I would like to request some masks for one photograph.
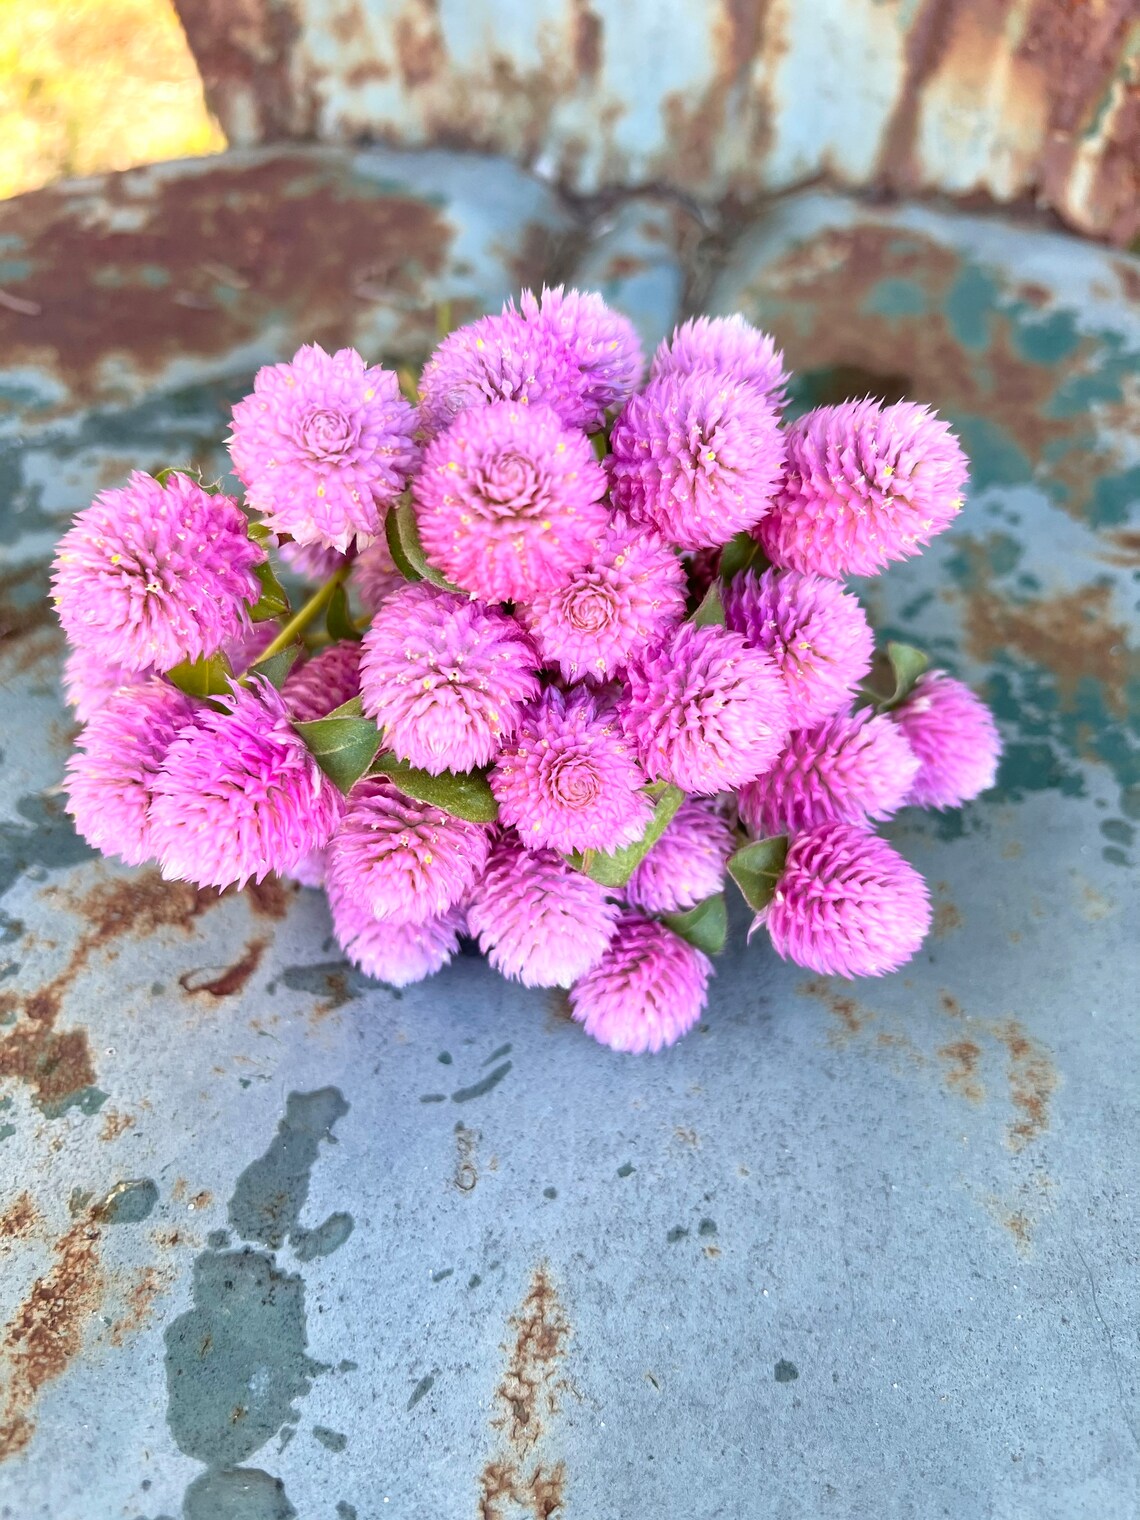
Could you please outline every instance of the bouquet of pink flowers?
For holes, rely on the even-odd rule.
[[[531,986],[568,988],[573,1017],[615,1050],[658,1050],[697,1022],[727,929],[725,879],[731,876],[778,954],[819,973],[866,977],[896,970],[920,947],[932,916],[925,881],[872,827],[904,806],[955,807],[992,784],[1000,743],[989,711],[967,688],[904,645],[876,653],[870,623],[845,581],[917,553],[960,512],[968,469],[957,439],[926,406],[856,400],[781,423],[787,376],[772,340],[740,318],[690,320],[657,350],[642,390],[643,358],[632,325],[595,295],[555,288],[449,334],[415,378],[312,346],[256,375],[253,392],[234,408],[229,451],[245,502],[181,469],[139,474],[80,513],[58,547],[52,591],[69,643],[65,686],[84,726],[65,781],[71,817],[92,846],[131,865],[157,859],[166,878],[223,888],[277,873],[326,890],[336,936],[352,963],[397,987],[439,971],[468,934],[502,974]],[[314,590],[295,611],[271,563],[271,551]]]

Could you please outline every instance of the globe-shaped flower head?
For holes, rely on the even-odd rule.
[[[721,545],[739,531],[754,526],[768,510],[781,477],[784,443],[773,404],[756,388],[705,370],[687,374],[664,374],[631,400],[612,427],[610,465],[614,503],[637,521],[657,528],[670,543],[688,550]]]
[[[357,695],[360,690],[361,645],[354,641],[342,641],[327,646],[291,671],[282,688],[285,699],[296,721],[305,722],[322,718]]]
[[[70,648],[65,659],[61,675],[66,703],[74,709],[78,722],[86,723],[102,708],[114,693],[124,687],[137,686],[145,682],[152,672],[148,670],[133,670],[121,665],[110,663],[81,645]]]
[[[428,447],[413,489],[418,525],[426,556],[455,584],[486,601],[528,601],[536,594],[563,586],[589,561],[610,517],[603,500],[606,477],[584,433],[566,428],[551,408],[503,402],[466,410]]]
[[[688,374],[700,371],[713,372],[736,382],[752,386],[778,409],[785,403],[788,376],[783,367],[783,357],[770,336],[752,326],[743,316],[737,314],[727,317],[700,317],[689,320],[676,329],[671,340],[662,341],[655,355],[651,370],[651,380],[670,374]]]
[[[607,950],[595,967],[573,985],[570,991],[571,1015],[593,1038],[612,1049],[628,1053],[655,1052],[674,1044],[697,1023],[707,1000],[707,986],[713,969],[708,957],[660,923],[632,911],[622,916]]]
[[[403,490],[418,459],[416,410],[402,397],[395,373],[367,364],[355,350],[345,349],[331,355],[315,344],[301,348],[290,363],[263,367],[255,377],[254,392],[235,405],[229,447],[235,473],[247,487],[248,502],[275,530],[290,534],[298,543],[345,551],[355,543],[363,546],[379,533],[385,508]]]
[[[929,893],[922,876],[885,841],[853,824],[833,823],[793,837],[772,903],[757,916],[752,930],[765,923],[778,955],[821,974],[852,977],[884,975],[904,964],[918,950],[931,924]]]
[[[458,948],[459,936],[464,932],[465,922],[462,910],[455,908],[415,923],[398,923],[375,919],[349,888],[329,882],[328,895],[335,937],[350,962],[368,975],[391,986],[401,988],[420,981],[437,972],[452,959]]]
[[[103,492],[90,507],[79,513],[58,546],[52,585],[58,616],[70,641],[110,664],[130,670],[169,670],[181,662],[211,655],[249,626],[248,603],[257,601],[260,589],[253,568],[265,560],[265,551],[247,537],[247,520],[235,501],[225,495],[209,493],[185,474],[173,473],[164,486],[148,475],[133,472],[127,487]]]
[[[975,798],[994,784],[1002,744],[990,710],[969,688],[943,671],[931,670],[920,676],[911,695],[890,714],[920,763],[908,801],[923,807],[953,808]]]
[[[724,884],[727,862],[736,845],[733,829],[717,805],[708,799],[686,798],[660,838],[637,867],[625,888],[625,898],[630,905],[649,913],[673,913],[687,911],[721,890]]]
[[[422,582],[395,593],[382,605],[366,635],[361,670],[364,709],[384,731],[386,745],[403,759],[436,775],[445,770],[463,771],[490,763],[503,741],[513,737],[522,705],[539,695],[536,652],[514,618]]]
[[[821,408],[804,415],[787,430],[787,473],[774,510],[765,517],[756,535],[775,565],[837,578],[878,573],[887,563],[912,556],[953,521],[962,506],[967,477],[967,461],[952,431],[926,407],[904,401],[887,407],[870,399]]]
[[[524,317],[530,327],[553,332],[569,351],[581,375],[583,396],[590,413],[581,424],[591,431],[601,425],[606,409],[625,403],[642,376],[644,361],[637,333],[629,319],[607,306],[600,294],[559,288],[544,288],[540,298],[528,290],[523,292],[519,302]]]

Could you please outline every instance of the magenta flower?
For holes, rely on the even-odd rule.
[[[658,535],[618,519],[606,531],[591,561],[558,590],[540,592],[518,614],[538,643],[544,662],[558,667],[566,681],[589,679],[599,681],[618,675],[637,651],[653,644],[684,616],[686,595],[685,572],[678,557]]]
[[[777,666],[767,654],[750,646],[740,635],[716,626],[699,627],[687,622],[652,652],[629,666],[629,694],[623,709],[623,721],[649,778],[671,781],[687,792],[705,796],[737,787],[763,773],[776,760],[789,730],[788,699]]]
[[[954,520],[962,505],[968,464],[955,436],[928,408],[907,402],[886,406],[870,399],[815,409],[791,425],[787,432],[787,474],[774,510],[762,521],[757,535],[769,557],[777,565],[836,578],[876,574],[891,561],[911,557]]]
[[[150,809],[155,779],[177,734],[195,719],[195,702],[159,678],[151,676],[145,683],[111,693],[80,735],[79,747],[69,761],[64,783],[69,811],[81,836],[96,849],[133,867],[155,856],[150,823]]]
[[[532,645],[513,618],[422,582],[393,594],[380,609],[365,637],[361,681],[364,709],[384,731],[385,744],[401,758],[436,775],[445,770],[464,771],[488,764],[516,730],[522,705],[539,695],[538,660]]]
[[[970,689],[941,670],[929,670],[920,677],[911,695],[890,714],[919,760],[918,771],[907,801],[923,807],[949,808],[971,801],[994,784],[1001,752],[1001,740],[990,710]]]
[[[516,409],[541,406],[553,410],[567,428],[586,428],[594,424],[596,408],[586,399],[587,380],[573,354],[552,323],[532,324],[518,313],[509,310],[498,316],[486,316],[449,334],[436,349],[422,370],[420,420],[430,437],[448,428],[463,411],[500,402],[516,403]]]
[[[167,753],[164,765],[154,784],[150,816],[152,844],[166,880],[188,880],[202,886],[239,886],[272,873],[292,875],[305,856],[324,847],[341,815],[343,800],[291,726],[289,711],[282,696],[263,678],[254,678],[250,689],[234,684],[230,696],[216,699],[228,709],[201,708],[192,724],[182,729]]]
[[[449,962],[457,951],[459,936],[465,931],[463,910],[453,908],[442,914],[416,923],[394,923],[374,918],[352,892],[329,882],[328,895],[335,936],[348,959],[367,975],[394,987],[401,988],[433,975]]]
[[[291,670],[283,685],[283,694],[296,722],[304,722],[322,718],[357,695],[361,685],[361,644],[347,640],[329,645]]]
[[[916,953],[931,925],[929,892],[923,877],[886,842],[870,832],[848,823],[831,823],[793,837],[773,901],[754,921],[751,932],[764,923],[779,956],[821,974],[849,977],[878,976],[897,969]]]
[[[319,542],[300,543],[289,540],[278,546],[278,552],[283,562],[300,577],[311,582],[323,583],[347,563],[347,556],[336,548],[330,548]]]
[[[395,373],[367,364],[356,351],[344,348],[331,356],[316,344],[303,346],[289,363],[262,367],[256,376],[253,393],[235,405],[229,447],[235,473],[246,486],[249,505],[276,531],[287,533],[299,543],[344,551],[355,542],[362,546],[381,532],[384,509],[404,488],[418,460],[416,410],[402,397]]]
[[[547,847],[563,852],[592,849],[610,852],[639,840],[648,824],[653,806],[643,789],[644,782],[614,713],[605,709],[582,687],[568,695],[549,687],[540,700],[523,713],[514,743],[504,748],[488,780],[500,807],[500,821],[516,828],[526,849]]]
[[[601,426],[607,408],[622,404],[635,390],[645,366],[638,335],[629,319],[609,308],[598,293],[572,290],[567,293],[562,286],[543,289],[540,299],[527,289],[521,294],[520,307],[529,326],[550,331],[568,348],[583,378],[582,393],[590,414],[579,424],[591,431]]]
[[[623,915],[610,944],[600,961],[571,987],[569,996],[573,1018],[595,1039],[614,1050],[632,1053],[661,1050],[675,1043],[697,1023],[706,1004],[708,982],[713,969],[708,957],[662,924],[632,912]]]
[[[311,852],[295,864],[291,873],[291,878],[302,886],[313,889],[322,889],[325,883],[326,849]]]
[[[147,681],[151,673],[146,670],[134,670],[121,665],[110,663],[83,647],[70,647],[61,672],[66,703],[74,709],[77,719],[82,723],[88,722],[106,703],[115,692],[125,687],[138,686]]]
[[[467,907],[468,926],[496,971],[527,986],[566,987],[598,962],[611,939],[620,909],[607,898],[605,889],[571,868],[552,850],[528,851],[506,840],[494,847],[485,873],[476,886]]]
[[[721,545],[740,530],[753,527],[768,511],[781,477],[784,445],[774,406],[757,389],[705,371],[663,376],[630,401],[612,428],[610,466],[614,504],[638,521],[657,528],[668,541],[687,550]]]
[[[852,715],[835,715],[818,728],[795,730],[772,768],[740,790],[738,802],[740,817],[753,834],[762,837],[814,828],[833,822],[865,825],[870,821],[888,818],[906,803],[918,770],[918,760],[900,730],[886,717],[865,708]]]
[[[184,661],[215,653],[223,643],[248,627],[248,605],[257,600],[261,589],[252,568],[265,560],[264,550],[248,538],[246,518],[235,501],[221,494],[211,494],[184,474],[172,474],[164,487],[148,475],[133,471],[126,488],[103,492],[90,507],[79,513],[58,546],[53,575],[53,594],[60,621],[70,641],[107,663],[141,671],[155,668],[163,672]]]
[[[326,880],[330,896],[337,892],[360,903],[362,911],[393,924],[422,922],[447,912],[463,900],[485,868],[490,842],[487,830],[405,796],[383,778],[375,777],[356,783],[343,818],[332,839],[327,853]]]
[[[783,368],[783,356],[770,336],[757,329],[738,314],[719,318],[700,317],[687,321],[675,330],[671,341],[663,341],[656,352],[650,373],[651,381],[663,376],[708,372],[737,383],[752,386],[778,409],[785,404],[788,375]]]
[[[226,641],[220,652],[229,660],[232,671],[237,675],[243,675],[262,655],[279,631],[279,626],[274,620],[266,620],[249,626],[234,637]]]
[[[374,614],[388,597],[408,583],[394,564],[386,539],[381,536],[359,554],[350,573],[349,583],[366,613]]]
[[[723,590],[727,625],[775,659],[788,691],[791,727],[812,727],[849,705],[854,689],[870,670],[874,651],[874,634],[858,599],[831,579],[794,572],[769,570],[760,575],[750,571],[736,576]]]
[[[686,798],[661,837],[638,866],[626,886],[625,897],[630,905],[647,913],[673,913],[687,911],[721,890],[724,884],[727,860],[737,846],[733,829],[716,804],[709,800]]]
[[[429,445],[413,489],[419,529],[426,555],[453,582],[484,601],[528,601],[536,594],[564,586],[589,559],[610,518],[603,499],[607,478],[584,434],[566,428],[550,408],[499,403],[468,410]]]

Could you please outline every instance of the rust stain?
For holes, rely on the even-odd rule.
[[[934,937],[941,938],[962,927],[963,918],[958,906],[948,899],[944,898],[935,903],[933,916],[932,931]],[[937,888],[942,889],[945,884],[939,883]]]
[[[963,1011],[960,1004],[953,994],[946,990],[942,990],[939,995],[940,1008],[951,1018],[963,1018]]]
[[[1082,918],[1091,923],[1099,922],[1114,915],[1117,910],[1117,904],[1086,879],[1078,874],[1075,879],[1079,892],[1078,912]]]
[[[0,1216],[0,1239],[26,1239],[34,1232],[41,1221],[41,1217],[33,1200],[27,1191],[22,1191],[15,1200]]]
[[[58,658],[64,646],[63,634],[55,618],[49,598],[49,568],[42,563],[8,570],[0,574],[0,659],[7,679],[12,679],[33,669],[45,660]]]
[[[108,1142],[114,1141],[136,1124],[134,1115],[125,1114],[113,1109],[107,1109],[99,1133],[99,1141]]]
[[[814,997],[822,1001],[841,1026],[832,1032],[833,1042],[842,1043],[861,1032],[868,1023],[874,1020],[875,1015],[847,994],[837,991],[828,978],[818,977],[799,984],[796,989],[798,995]]]
[[[603,18],[590,8],[588,0],[572,0],[572,19],[573,55],[578,78],[583,81],[596,79],[601,67],[603,50],[604,28]]]
[[[296,90],[290,67],[292,51],[301,27],[292,6],[269,0],[176,0],[176,7],[200,71],[208,103],[221,122],[231,145],[246,145],[250,142],[308,135],[311,130],[314,107],[305,90]]]
[[[125,1312],[113,1322],[107,1334],[112,1345],[120,1347],[128,1337],[140,1331],[151,1320],[155,1300],[169,1288],[173,1280],[173,1273],[160,1273],[156,1268],[149,1266],[139,1270],[128,1292]]]
[[[429,83],[445,70],[447,62],[446,46],[435,0],[413,0],[393,19],[393,36],[397,62],[402,82],[410,91]]]
[[[914,143],[922,86],[938,71],[951,38],[957,0],[924,0],[922,7],[912,23],[906,36],[904,74],[891,117],[884,130],[875,179],[892,186],[913,186],[919,175],[914,153]]]
[[[1012,1236],[1019,1254],[1028,1255],[1031,1244],[1032,1220],[1023,1210],[1018,1209],[1004,1215],[1001,1220],[1002,1225]]]
[[[1038,1138],[1049,1127],[1051,1098],[1059,1083],[1059,1077],[1049,1052],[1045,1046],[1028,1035],[1017,1020],[1009,1018],[991,1026],[990,1032],[1006,1049],[1009,1059],[1007,1076],[1011,1101],[1019,1116],[1007,1129],[1007,1143],[1013,1152],[1019,1152]]]
[[[245,952],[239,960],[219,974],[212,975],[207,971],[192,971],[184,973],[179,977],[179,985],[190,995],[206,994],[214,998],[222,998],[236,994],[243,989],[260,965],[268,940],[261,938],[248,941]]]
[[[1140,530],[1123,529],[1104,533],[1103,538],[1108,543],[1098,548],[1098,556],[1107,563],[1124,568],[1140,567]],[[1138,292],[1136,304],[1140,305],[1140,292]]]
[[[674,1138],[680,1143],[695,1149],[700,1147],[700,1140],[696,1130],[690,1127],[679,1126],[674,1129]]]
[[[458,1191],[465,1192],[472,1192],[478,1183],[478,1173],[476,1151],[479,1133],[466,1127],[462,1121],[457,1121],[455,1128],[456,1144],[456,1157],[452,1183]]]
[[[937,1053],[939,1058],[947,1067],[945,1078],[947,1086],[970,1103],[979,1103],[984,1099],[985,1089],[977,1074],[981,1056],[981,1049],[973,1040],[964,1039],[942,1046]]]

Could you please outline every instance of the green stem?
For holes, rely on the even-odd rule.
[[[292,615],[266,649],[258,658],[260,664],[292,643],[296,638],[330,602],[336,590],[348,576],[351,566],[346,564],[339,569],[313,593],[297,612]]]

